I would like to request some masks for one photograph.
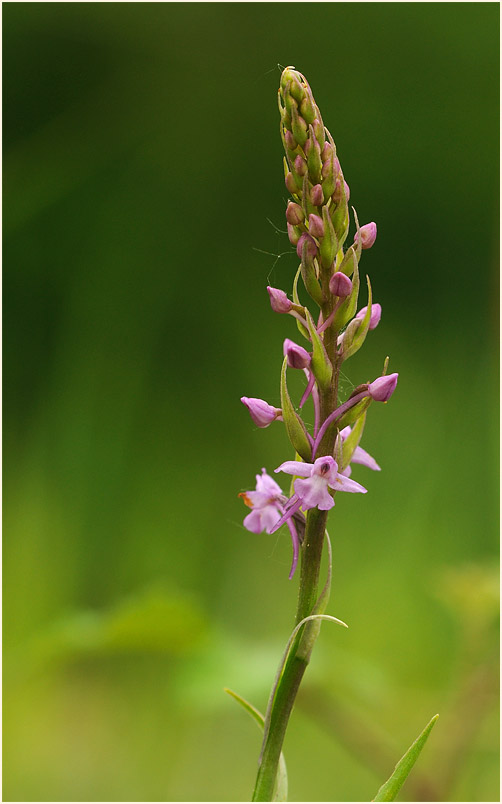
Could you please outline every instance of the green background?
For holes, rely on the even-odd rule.
[[[292,64],[306,75],[333,137],[361,223],[377,220],[378,240],[361,261],[383,310],[382,322],[345,369],[342,393],[379,375],[386,354],[401,378],[389,405],[372,405],[363,444],[383,467],[379,474],[358,466],[352,475],[369,489],[368,495],[342,495],[329,521],[334,547],[334,583],[329,612],[349,623],[349,630],[324,625],[285,743],[292,800],[371,800],[403,752],[436,711],[441,716],[401,800],[498,800],[497,496],[498,492],[498,3],[207,3],[4,3],[4,800],[250,800],[260,742],[257,728],[222,690],[229,685],[263,710],[277,662],[293,624],[298,580],[288,581],[291,548],[288,533],[255,536],[241,527],[246,511],[237,493],[254,487],[254,474],[292,457],[282,425],[257,430],[238,399],[245,394],[278,404],[282,340],[298,337],[293,319],[271,313],[265,284],[289,290],[298,262],[284,232],[285,192],[276,98],[281,65]]]

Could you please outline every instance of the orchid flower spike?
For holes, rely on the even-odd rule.
[[[267,428],[273,421],[277,420],[282,421],[282,413],[281,409],[272,406],[262,399],[256,398],[241,397],[241,401],[248,409],[252,419],[257,426],[261,428]]]

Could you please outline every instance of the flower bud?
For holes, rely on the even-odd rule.
[[[283,347],[283,351],[284,355],[287,359],[287,364],[290,368],[301,369],[307,368],[310,364],[311,360],[311,354],[305,349],[289,339],[285,339]]]
[[[381,305],[377,303],[372,304],[369,327],[370,330],[374,330],[380,321],[381,317]],[[355,317],[355,319],[360,320],[364,318],[367,311],[367,305],[359,311]]]
[[[289,71],[288,80],[289,78],[289,90],[294,99],[300,104],[305,96],[305,91],[299,80],[297,73],[293,71]]]
[[[362,249],[370,249],[375,242],[377,235],[377,226],[375,222],[371,222],[361,227],[359,231],[355,234],[354,242],[357,242],[360,235],[361,241],[361,245]]]
[[[320,146],[321,151],[325,144],[325,134],[324,127],[321,121],[316,118],[312,123],[312,125],[316,139]]]
[[[327,178],[328,176],[332,176],[336,178],[340,171],[340,164],[338,158],[335,156],[330,156],[327,160],[323,161],[322,172],[322,177]]]
[[[298,227],[296,227],[288,223],[287,225],[288,237],[291,244],[295,246],[297,245],[302,234],[302,230]]]
[[[342,179],[338,178],[335,185],[335,189],[332,196],[334,201],[339,202],[343,197],[342,185],[341,183]],[[350,190],[349,186],[346,181],[343,181],[345,193],[345,197],[348,202],[350,195]]]
[[[290,131],[286,130],[284,134],[284,137],[287,148],[292,151],[295,151],[297,147],[297,143],[292,134]]]
[[[317,183],[321,177],[322,162],[321,161],[320,146],[314,134],[313,126],[309,126],[309,138],[306,142],[304,148],[307,155],[307,163],[310,177],[313,182]]]
[[[283,290],[267,286],[267,290],[269,294],[271,306],[274,312],[281,313],[287,313],[293,308],[293,303],[288,299],[287,295]]]
[[[241,397],[241,401],[248,409],[252,419],[257,426],[261,428],[267,427],[276,419],[282,420],[282,410],[274,407],[263,400],[256,398]]]
[[[304,232],[299,239],[297,246],[297,254],[300,259],[302,258],[302,251],[304,243],[307,242],[307,252],[308,256],[312,258],[316,256],[317,252],[317,246],[312,236]]]
[[[288,172],[285,178],[285,183],[286,187],[291,194],[298,194],[299,190],[293,175],[291,172]]]
[[[320,183],[313,186],[310,195],[311,203],[315,206],[320,206],[324,203],[324,198],[323,189]]]
[[[368,391],[373,400],[377,401],[386,402],[390,399],[396,387],[398,378],[398,373],[394,373],[390,375],[380,377],[368,385]]]
[[[335,272],[330,279],[329,286],[330,292],[335,296],[342,298],[348,297],[352,293],[353,284],[350,278],[342,272]]]
[[[307,93],[300,104],[300,112],[302,116],[308,124],[312,123],[316,116],[316,110],[311,98]]]
[[[303,147],[307,139],[307,124],[303,118],[298,114],[298,110],[294,104],[291,108],[291,117],[292,121],[291,126],[292,133],[296,141]]]
[[[298,154],[294,161],[294,168],[298,175],[303,177],[307,172],[307,165],[304,159]]]
[[[303,223],[305,216],[302,208],[298,203],[289,202],[286,212],[286,218],[288,223],[294,226],[296,226]]]
[[[309,232],[313,237],[322,238],[324,235],[324,224],[322,218],[313,213],[309,215]]]
[[[333,147],[330,143],[326,142],[323,149],[322,150],[322,154],[321,154],[323,163],[324,162],[330,158],[334,151]]]

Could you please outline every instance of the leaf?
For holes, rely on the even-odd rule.
[[[283,802],[287,801],[288,784],[287,777],[287,770],[284,756],[281,751],[276,781],[274,789],[273,801],[279,801]],[[224,691],[237,701],[253,719],[263,731],[266,718],[251,704],[242,697],[232,690],[224,687]]]
[[[394,801],[400,789],[408,776],[424,746],[431,731],[439,716],[437,713],[430,721],[419,736],[396,765],[391,777],[381,786],[373,801],[377,802],[384,801]]]
[[[289,438],[293,447],[296,451],[306,462],[310,462],[312,454],[312,449],[305,426],[302,419],[295,410],[290,398],[287,386],[286,376],[287,364],[287,358],[284,358],[281,374],[281,402],[282,414]]]
[[[306,319],[312,342],[313,349],[311,367],[315,377],[320,387],[325,389],[329,384],[331,379],[333,368],[321,338],[318,333],[311,315],[306,308]]]
[[[348,628],[347,624],[341,620],[330,615],[322,614],[312,614],[302,619],[293,630],[288,641],[280,663],[278,668],[267,706],[267,710],[265,718],[264,730],[265,734],[264,739],[264,745],[268,734],[271,719],[278,690],[281,683],[284,670],[293,645],[298,634],[303,627],[308,623],[323,620],[334,622]]]
[[[300,264],[293,283],[293,300],[295,304],[301,307],[298,294],[297,286],[300,274],[301,274],[301,264]],[[310,343],[310,337],[308,331],[298,319],[295,319],[299,331]]]
[[[364,411],[357,420],[348,437],[343,441],[342,451],[341,470],[345,469],[350,464],[353,454],[361,439],[365,424],[366,416],[366,412]]]
[[[367,396],[355,405],[347,410],[345,414],[337,421],[337,426],[340,430],[349,425],[351,426],[355,424],[358,419],[369,407],[372,401],[371,397]]]
[[[308,249],[309,245],[306,240],[303,245],[301,262],[300,267],[305,288],[308,293],[315,302],[321,307],[323,300],[323,294],[317,277],[313,258],[308,256]]]
[[[358,351],[364,343],[370,325],[372,306],[372,296],[371,283],[367,275],[368,293],[368,301],[367,310],[362,320],[358,322],[357,318],[350,323],[344,335],[342,343],[342,359],[346,360]]]

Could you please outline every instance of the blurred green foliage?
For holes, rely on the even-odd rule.
[[[382,322],[348,366],[343,392],[378,375],[386,353],[401,381],[391,404],[370,410],[363,444],[383,467],[380,475],[357,475],[371,492],[362,499],[340,499],[330,525],[334,548],[334,593],[328,610],[351,628],[323,630],[284,744],[292,799],[299,800],[369,800],[430,715],[442,715],[400,799],[482,801],[498,799],[497,616],[498,374],[498,5],[490,3],[388,4],[4,3],[4,798],[8,800],[249,800],[259,748],[259,733],[222,690],[229,685],[263,711],[273,675],[291,628],[297,581],[287,582],[291,548],[287,534],[251,536],[241,525],[245,511],[236,493],[254,485],[254,473],[288,458],[282,427],[256,430],[238,397],[256,395],[278,405],[283,337],[295,337],[294,322],[270,312],[265,283],[289,290],[297,262],[284,231],[285,192],[276,100],[280,61],[304,71],[335,140],[360,221],[378,221],[378,241],[361,263],[383,308]]]

